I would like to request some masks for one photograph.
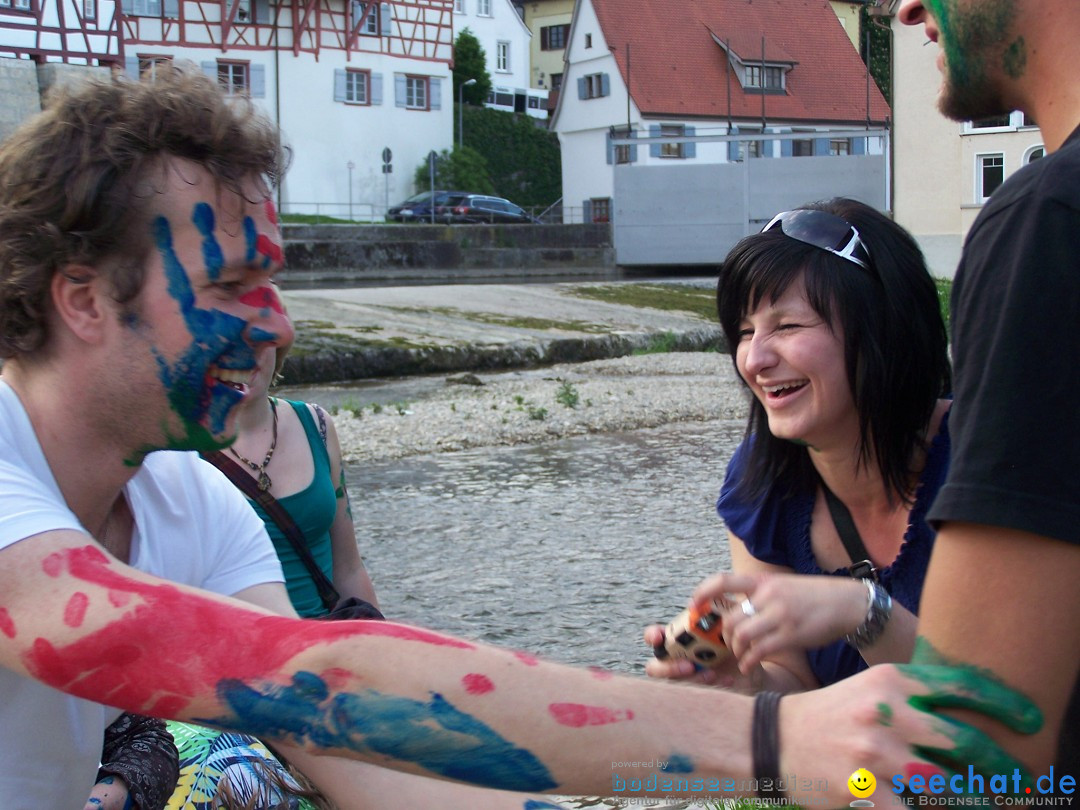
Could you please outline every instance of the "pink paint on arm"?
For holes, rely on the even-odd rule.
[[[599,667],[591,666],[587,668],[591,675],[598,680],[609,680],[613,678],[614,674]]]
[[[3,608],[0,608],[0,633],[2,633],[9,638],[16,638],[16,630],[14,622],[7,610]]]
[[[594,706],[572,703],[551,703],[548,708],[549,712],[559,724],[575,728],[602,725],[630,720],[635,716],[632,710],[614,710],[606,707]]]
[[[167,716],[174,715],[197,694],[212,694],[223,679],[256,680],[270,676],[297,655],[317,645],[363,635],[380,636],[438,646],[475,650],[473,644],[426,630],[388,622],[306,622],[284,617],[264,615],[194,596],[167,582],[151,583],[133,579],[117,568],[95,545],[57,553],[60,568],[66,567],[73,578],[135,597],[132,608],[102,628],[61,647],[39,637],[22,656],[30,673],[49,685],[75,695],[144,713]],[[168,634],[152,632],[155,627],[169,627]],[[159,662],[168,659],[171,665],[163,668]],[[198,648],[199,656],[190,656],[190,650]]]
[[[495,686],[489,678],[482,674],[476,673],[471,673],[466,675],[462,678],[462,682],[467,692],[473,695],[479,695],[488,693],[494,690]]]
[[[82,625],[89,603],[89,598],[85,593],[77,592],[70,597],[64,611],[63,621],[69,627],[76,628]]]
[[[527,666],[536,666],[539,664],[539,660],[536,656],[520,651],[514,651],[513,655],[520,661]]]

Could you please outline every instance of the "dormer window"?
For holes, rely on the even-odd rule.
[[[767,91],[784,91],[784,69],[778,66],[755,64],[746,64],[744,68],[744,87],[748,89],[763,89]]]

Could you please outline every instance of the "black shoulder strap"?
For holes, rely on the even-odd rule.
[[[321,600],[328,611],[332,610],[341,598],[335,587],[315,561],[300,530],[284,508],[269,492],[259,489],[254,479],[241,467],[220,451],[201,454],[203,458],[223,472],[245,495],[259,503],[285,536],[310,574],[318,591]]]
[[[851,576],[857,578],[869,578],[877,581],[877,571],[855,525],[849,510],[831,490],[822,481],[821,484],[829,511],[837,531],[852,562],[850,569]]]

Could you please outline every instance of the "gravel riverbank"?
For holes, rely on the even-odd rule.
[[[746,415],[746,397],[726,355],[714,352],[684,352],[641,355],[555,366],[524,372],[452,376],[418,400],[373,406],[365,404],[362,389],[352,401],[336,408],[335,420],[346,463],[367,463],[392,460],[408,456],[486,446],[544,442],[575,435],[632,430],[674,422],[742,418]],[[286,397],[300,393],[285,391]]]

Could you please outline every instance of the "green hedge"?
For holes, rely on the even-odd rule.
[[[558,140],[555,134],[537,125],[536,120],[524,114],[518,114],[467,105],[463,109],[464,144],[480,153],[486,160],[489,175],[498,196],[505,197],[524,207],[545,208],[561,198],[561,158]]]

